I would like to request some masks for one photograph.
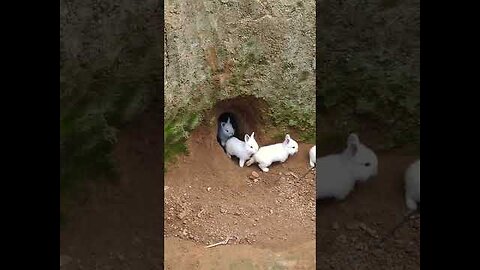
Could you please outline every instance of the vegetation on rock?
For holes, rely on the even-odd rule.
[[[407,144],[419,144],[420,106],[420,0],[397,1],[393,0],[359,0],[347,1],[325,0],[317,4],[319,23],[317,29],[317,56],[319,60],[317,87],[318,102],[321,108],[318,116],[331,115],[335,118],[332,122],[332,132],[343,134],[351,130],[356,130],[366,125],[373,125],[385,138],[381,147],[387,148]],[[328,119],[321,119],[319,126],[323,127],[322,123]]]

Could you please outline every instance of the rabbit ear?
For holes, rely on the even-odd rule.
[[[246,143],[250,138],[251,137],[247,134],[246,133],[244,139]]]
[[[354,133],[351,133],[348,138],[347,141],[348,145],[354,144],[358,146],[360,143],[358,135]]]
[[[356,155],[358,151],[358,147],[360,143],[358,136],[355,134],[353,133],[349,135],[347,142],[348,146],[347,148],[347,152],[350,157],[352,157]]]
[[[290,138],[289,134],[286,134],[284,143],[287,144],[290,142]]]
[[[253,131],[251,137],[253,138],[254,137],[254,133]]]
[[[228,123],[230,123],[230,117],[228,117],[227,122]]]

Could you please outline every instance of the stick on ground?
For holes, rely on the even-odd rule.
[[[229,240],[231,239],[231,237],[227,237],[225,240],[214,244],[212,244],[208,246],[205,247],[208,248],[214,247],[220,245],[227,245]]]

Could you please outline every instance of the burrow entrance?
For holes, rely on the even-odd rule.
[[[175,253],[173,245],[180,244],[179,240],[193,242],[192,248],[206,246],[223,240],[227,237],[232,237],[228,245],[245,245],[279,251],[305,244],[314,251],[315,223],[313,218],[315,214],[315,200],[314,175],[311,173],[301,178],[309,170],[308,151],[312,145],[299,142],[299,152],[284,163],[279,163],[271,166],[269,173],[263,173],[256,164],[249,167],[239,167],[237,158],[228,158],[217,139],[218,124],[230,117],[235,130],[235,137],[243,140],[245,134],[255,132],[255,138],[260,146],[278,142],[279,138],[273,138],[283,131],[269,123],[267,102],[252,96],[242,96],[220,101],[206,113],[203,123],[192,132],[187,142],[189,154],[182,157],[168,169],[164,179],[168,189],[165,193],[165,241],[169,242],[170,254]],[[166,263],[176,261],[170,257]],[[285,224],[285,219],[292,221]],[[218,246],[215,250],[223,248]]]
[[[265,101],[252,96],[243,96],[235,98],[219,101],[208,115],[210,119],[214,117],[216,119],[215,132],[217,136],[217,140],[219,147],[222,147],[219,134],[219,130],[221,129],[222,122],[227,122],[229,118],[234,131],[234,135],[233,136],[243,141],[245,134],[250,134],[255,131],[255,138],[260,138],[264,137],[264,131],[265,121],[264,116],[268,107]]]

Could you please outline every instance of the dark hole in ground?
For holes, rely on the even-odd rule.
[[[265,115],[268,107],[264,100],[251,96],[240,96],[234,98],[223,100],[218,102],[210,113],[211,118],[215,117],[216,121],[215,131],[217,135],[216,137],[219,145],[225,152],[225,148],[221,146],[221,142],[218,133],[221,126],[221,122],[226,122],[230,117],[230,121],[235,131],[233,136],[244,142],[245,133],[250,135],[255,131],[255,139],[259,144],[264,139],[263,136],[264,120],[262,116]]]
[[[217,126],[217,141],[221,147],[225,149],[221,144],[221,132],[232,132],[231,128],[233,128],[233,136],[241,140],[243,140],[241,136],[239,134],[239,126],[237,121],[237,117],[233,113],[229,112],[224,112],[218,117]],[[222,127],[222,122],[226,126]],[[229,122],[231,126],[227,124],[225,124]]]
[[[259,138],[263,137],[264,120],[262,116],[265,115],[268,107],[264,100],[251,96],[242,96],[220,101],[215,105],[211,115],[217,119],[217,124],[216,128],[220,125],[220,121],[225,120],[230,116],[234,123],[235,133],[234,137],[243,140],[245,134],[250,134],[255,131],[255,137]],[[215,130],[216,133],[219,130]]]

